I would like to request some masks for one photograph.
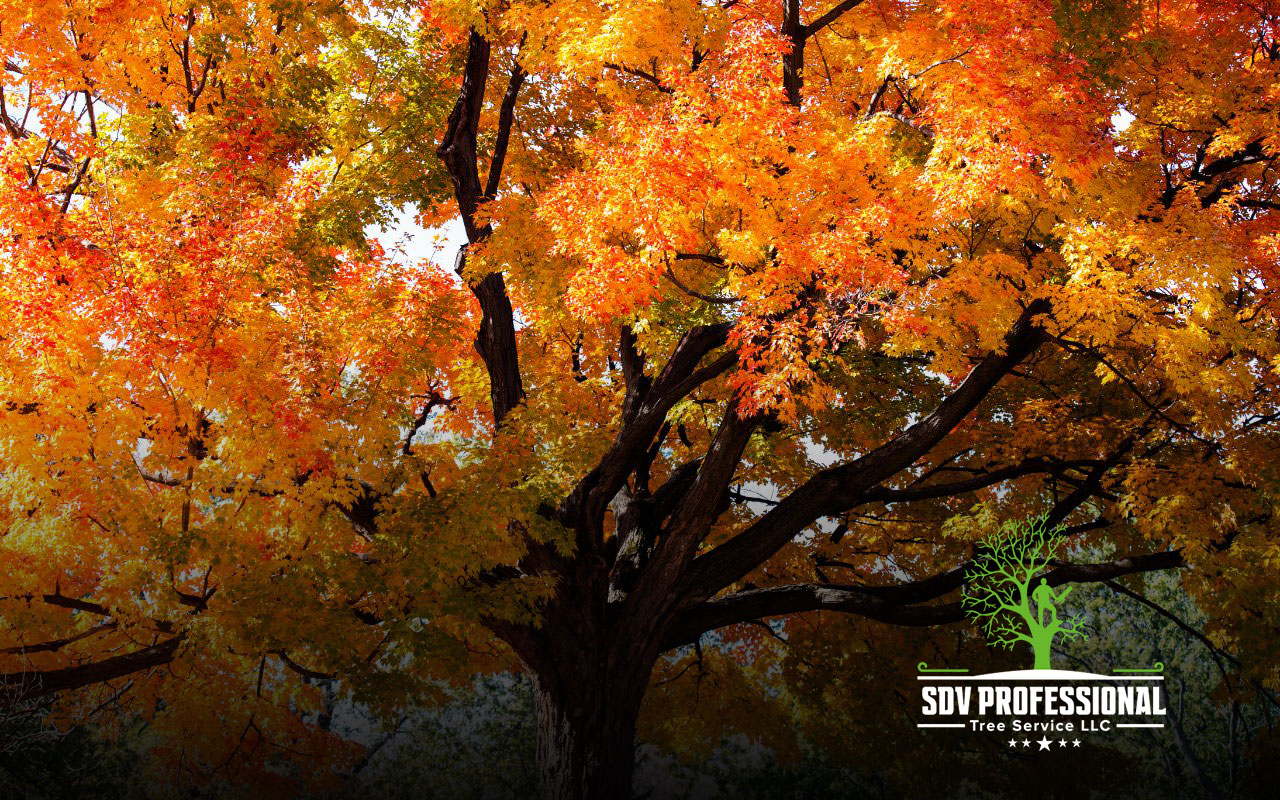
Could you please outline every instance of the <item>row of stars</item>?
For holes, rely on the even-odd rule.
[[[1039,740],[1035,740],[1035,743],[1039,745],[1041,751],[1049,750],[1054,741],[1045,737]],[[1024,739],[1020,742],[1015,739],[1010,739],[1008,743],[1010,747],[1016,747],[1020,745],[1025,748],[1030,746],[1034,740]],[[1070,743],[1066,739],[1058,740],[1058,745],[1065,748]],[[1081,740],[1075,739],[1070,742],[1076,748],[1081,747]]]

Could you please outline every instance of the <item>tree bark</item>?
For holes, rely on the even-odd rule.
[[[641,675],[579,675],[575,691],[566,696],[561,692],[562,681],[534,675],[540,796],[544,800],[614,800],[631,797],[635,752],[635,729],[640,703],[645,690],[648,670]]]
[[[662,631],[658,625],[639,624],[651,618],[628,615],[618,603],[608,603],[609,574],[599,559],[584,558],[564,563],[557,596],[544,606],[537,625],[490,619],[486,625],[513,648],[532,677],[536,717],[540,799],[551,800],[615,800],[630,798],[635,752],[636,720],[661,647]]]
[[[783,86],[789,104],[799,107],[802,100],[804,53],[806,38],[804,28],[800,19],[800,0],[784,0],[783,7],[782,34],[791,42],[791,49],[783,55]]]

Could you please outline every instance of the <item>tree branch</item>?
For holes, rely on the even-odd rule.
[[[763,421],[759,414],[749,418],[740,416],[736,402],[730,402],[714,437],[692,483],[681,499],[679,513],[664,533],[650,568],[642,578],[642,584],[658,588],[658,594],[670,596],[669,587],[674,586],[715,521],[721,501],[727,499],[726,491],[741,460],[743,452],[752,434]]]
[[[743,590],[718,599],[704,602],[682,613],[673,626],[664,643],[666,650],[693,641],[704,633],[725,626],[763,618],[823,610],[854,614],[878,621],[901,626],[929,626],[953,623],[965,619],[965,612],[960,602],[931,605],[917,604],[949,593],[962,585],[965,565],[920,581],[880,587],[803,584]],[[1179,550],[1127,556],[1108,562],[1085,564],[1062,564],[1044,575],[1051,587],[1071,583],[1106,582],[1125,575],[1187,566]]]
[[[671,409],[677,402],[702,384],[728,370],[738,360],[735,352],[729,352],[698,368],[704,356],[727,342],[729,323],[695,327],[687,332],[676,346],[661,373],[651,381],[643,375],[643,368],[632,334],[624,328],[621,345],[624,373],[628,382],[627,398],[624,402],[624,423],[613,444],[597,464],[562,501],[557,511],[557,518],[565,525],[576,528],[586,539],[579,544],[593,546],[605,510],[633,469],[636,456],[648,447]]]
[[[0,674],[0,686],[18,687],[22,699],[40,697],[57,692],[78,689],[170,663],[174,658],[183,639],[181,635],[145,648],[83,665],[43,671],[28,671]]]
[[[294,661],[283,648],[271,652],[276,655],[284,665],[294,672],[302,676],[312,680],[324,680],[333,679],[336,675],[310,669],[303,666]]]
[[[836,21],[847,12],[862,4],[863,0],[843,0],[812,22],[802,27],[802,36],[807,39]]]
[[[1088,461],[1059,461],[1051,458],[1033,457],[1018,464],[987,471],[965,480],[896,489],[887,487],[871,489],[862,495],[861,502],[906,503],[948,497],[976,491],[1005,481],[1040,473],[1054,474],[1063,472],[1073,467],[1093,463]]]
[[[437,153],[444,163],[453,181],[459,210],[470,244],[482,243],[492,232],[491,224],[480,225],[476,216],[480,203],[490,196],[481,186],[477,166],[477,134],[489,70],[490,46],[489,41],[472,28],[470,33],[462,86]],[[470,285],[481,307],[482,317],[475,344],[489,375],[492,408],[496,427],[524,399],[524,392],[519,369],[513,310],[501,272],[489,272]],[[523,70],[516,64],[500,111],[499,128],[500,155],[497,150],[486,183],[497,192],[516,98],[524,77]],[[468,247],[464,246],[458,253],[456,272],[464,274]]]
[[[496,142],[489,169],[485,191],[485,199],[490,200],[496,197],[500,184],[501,176],[514,119],[514,111],[519,92],[527,75],[518,62],[514,61],[507,88],[500,107]],[[521,36],[521,45],[525,37]]]
[[[864,494],[888,478],[906,468],[928,452],[970,414],[1004,376],[1039,346],[1045,337],[1033,318],[1048,310],[1047,304],[1038,300],[1027,308],[1005,337],[1005,352],[989,354],[971,371],[964,381],[929,414],[887,443],[851,462],[826,469],[813,476],[735,537],[694,561],[686,581],[686,589],[693,600],[708,598],[748,574],[817,519],[844,511],[862,502]]]
[[[456,103],[448,118],[446,131],[437,152],[453,180],[458,207],[470,242],[476,242],[485,238],[481,228],[476,225],[476,212],[483,193],[478,174],[476,155],[478,129],[489,71],[490,43],[473,28],[469,34],[462,84]]]
[[[638,77],[652,84],[659,91],[665,94],[673,94],[675,90],[670,87],[664,85],[656,75],[637,68],[627,66],[612,62],[606,62],[602,65],[607,69]]]

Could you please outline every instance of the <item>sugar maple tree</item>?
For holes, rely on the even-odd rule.
[[[0,268],[8,321],[0,338],[0,490],[3,494],[0,678],[16,701],[57,692],[65,719],[144,717],[177,769],[292,787],[291,757],[347,762],[358,754],[330,731],[322,678],[380,714],[429,697],[445,682],[518,663],[534,677],[545,797],[610,797],[630,782],[637,718],[651,682],[677,692],[690,658],[745,663],[773,644],[754,621],[826,610],[906,627],[957,623],[970,545],[1006,519],[1045,512],[1077,542],[1114,542],[1115,561],[1055,566],[1053,585],[1174,568],[1209,611],[1221,644],[1264,653],[1280,615],[1264,573],[1277,556],[1273,511],[1277,438],[1280,20],[1267,3],[1007,0],[775,2],[272,2],[2,2],[3,115]],[[388,251],[367,233],[412,203],[426,226],[460,218],[468,240],[450,271]],[[715,648],[687,648],[716,630]]]

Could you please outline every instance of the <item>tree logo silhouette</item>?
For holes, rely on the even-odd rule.
[[[1077,617],[1059,618],[1058,606],[1069,595],[1071,587],[1055,590],[1041,574],[1065,539],[1061,528],[1049,528],[1045,516],[1007,524],[983,545],[966,575],[967,581],[962,602],[966,614],[975,619],[991,645],[1011,649],[1021,641],[1030,645],[1034,654],[1034,669],[1051,669],[1051,647],[1056,636],[1068,641],[1086,638]]]

